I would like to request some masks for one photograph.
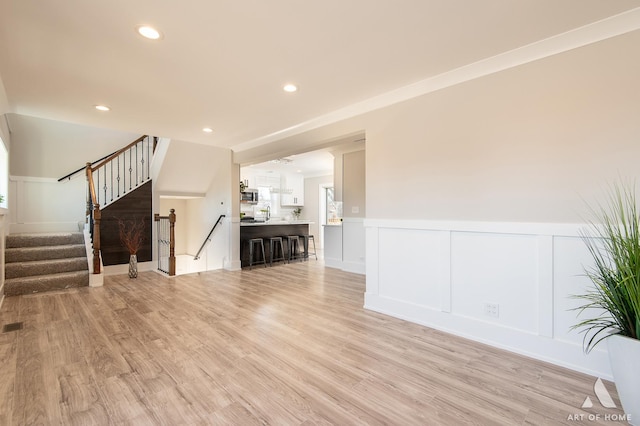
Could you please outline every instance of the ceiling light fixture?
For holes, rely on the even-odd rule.
[[[149,26],[143,25],[144,26],[140,26],[136,27],[136,31],[142,36],[148,39],[155,40],[160,39],[162,35],[159,31],[154,28]]]
[[[97,110],[102,111],[110,111],[110,108],[108,106],[102,105],[96,105],[93,107]]]
[[[270,160],[271,163],[280,164],[289,164],[293,162],[293,160],[289,158],[277,158],[279,159]]]
[[[290,93],[295,92],[299,89],[298,88],[296,85],[292,84],[286,84],[283,88],[283,90]]]
[[[212,133],[213,131],[213,129],[206,127],[202,129],[204,131],[202,132],[208,133]]]

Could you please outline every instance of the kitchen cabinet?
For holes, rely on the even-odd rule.
[[[280,206],[286,206],[300,207],[304,206],[304,176],[295,174],[284,174],[281,176],[280,191]]]
[[[280,189],[280,179],[279,175],[259,175],[255,177],[256,187],[268,187],[272,189]]]
[[[261,187],[268,187],[276,190],[280,188],[280,174],[266,174],[262,173],[258,174],[252,173],[244,173],[241,177],[242,180],[247,182],[247,188],[255,189]]]

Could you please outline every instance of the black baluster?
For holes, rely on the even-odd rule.
[[[100,169],[98,169],[97,172],[97,185],[95,189],[96,189],[96,196],[98,204],[100,204],[99,199],[100,178]]]
[[[118,198],[120,198],[120,157],[118,154],[118,157],[116,157],[118,161],[118,164],[116,164],[116,170],[118,173],[118,177],[117,175],[116,180],[118,183]]]
[[[113,201],[113,161],[110,161],[110,165],[111,179],[111,186],[110,184],[111,192],[111,201]]]
[[[146,138],[141,141],[141,177],[142,175],[141,183],[145,181],[144,172],[145,157],[144,156],[144,142]]]
[[[132,188],[132,152],[131,148],[129,148],[130,158],[129,174],[130,176],[130,191]]]
[[[147,138],[147,179],[150,179],[150,143],[151,141],[149,135]]]
[[[125,193],[126,195],[126,153],[124,152],[120,155],[122,155],[123,161],[123,197]]]
[[[136,187],[137,187],[139,183],[138,168],[138,144],[135,145],[136,149],[136,170],[135,168],[136,176]]]

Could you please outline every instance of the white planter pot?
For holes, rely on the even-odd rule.
[[[640,359],[640,340],[630,338],[619,335],[612,335],[606,339],[608,347],[609,357],[617,391],[624,410],[630,424],[636,426],[640,425],[640,368],[638,368],[638,362]]]

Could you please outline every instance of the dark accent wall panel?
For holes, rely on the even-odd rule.
[[[152,211],[152,182],[148,181],[136,189],[128,193],[122,198],[106,207],[102,212],[101,229],[101,247],[103,264],[106,266],[110,265],[125,264],[129,263],[129,254],[120,241],[118,219],[127,220],[138,220],[142,218],[145,222],[145,239],[141,248],[136,255],[139,262],[152,261],[152,228],[153,224]]]

